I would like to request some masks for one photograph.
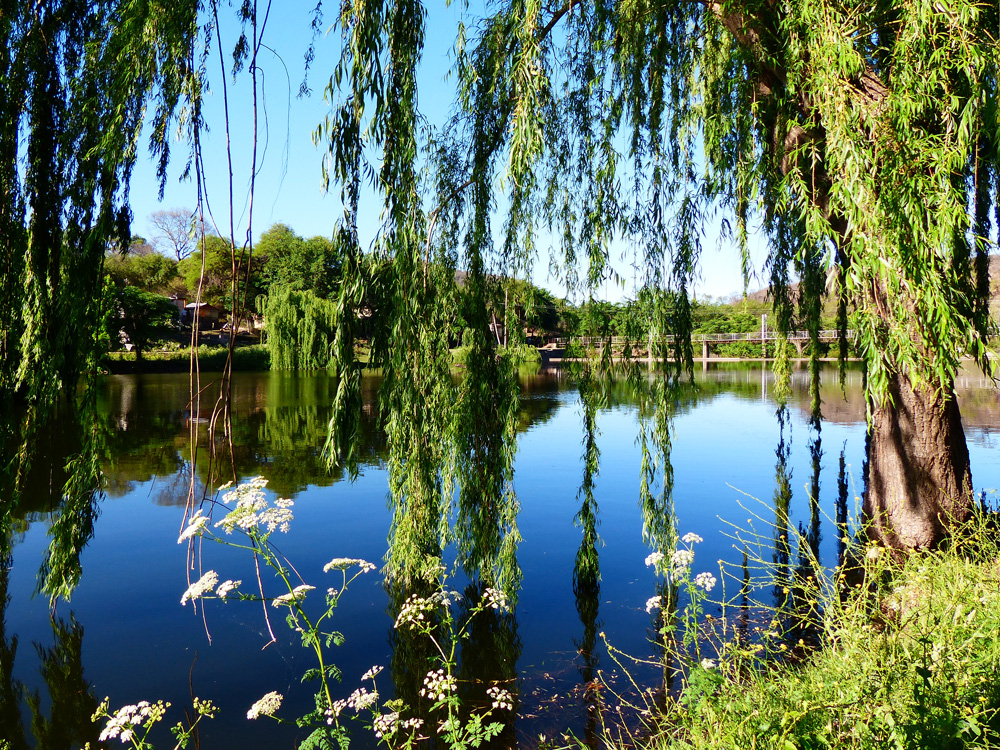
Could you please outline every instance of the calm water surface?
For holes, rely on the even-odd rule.
[[[191,466],[187,376],[107,377],[99,404],[111,448],[105,471],[108,483],[93,537],[83,554],[84,578],[71,599],[50,612],[46,598],[33,596],[68,447],[57,429],[33,468],[29,511],[17,518],[0,642],[0,731],[14,746],[73,747],[94,736],[80,729],[92,708],[85,695],[110,696],[112,708],[143,699],[172,701],[171,724],[192,693],[215,701],[222,713],[202,731],[202,748],[293,747],[296,731],[267,721],[247,722],[245,711],[259,696],[274,689],[286,695],[287,715],[299,715],[312,704],[311,692],[298,679],[311,664],[306,653],[283,632],[282,617],[272,617],[279,640],[271,646],[259,603],[211,601],[198,615],[178,602],[187,585],[185,545],[178,545]],[[643,606],[657,592],[642,536],[636,406],[623,396],[612,397],[598,418],[601,465],[597,483],[600,590],[574,592],[574,563],[583,533],[574,523],[582,474],[582,410],[576,389],[562,374],[545,373],[524,378],[515,486],[522,507],[517,523],[524,539],[517,553],[524,580],[514,615],[474,625],[459,676],[467,685],[513,676],[519,714],[503,743],[529,745],[568,729],[583,737],[593,730],[596,694],[585,686],[602,670],[609,675],[617,670],[598,633],[617,648],[639,657],[654,657],[654,619]],[[790,524],[811,536],[825,562],[837,562],[837,513],[838,479],[849,483],[847,510],[854,515],[861,490],[864,437],[860,374],[851,372],[844,397],[831,370],[823,375],[824,422],[818,435],[808,427],[806,373],[796,372],[788,422],[780,431],[768,376],[752,366],[698,372],[698,389],[679,404],[673,449],[674,495],[681,531],[701,534],[693,571],[718,571],[717,559],[740,562],[728,522],[746,529],[749,518],[763,535],[772,534],[776,477],[790,476]],[[362,471],[356,482],[326,472],[317,452],[325,436],[333,383],[327,377],[272,374],[238,375],[234,384],[234,467],[241,478],[262,474],[276,495],[295,498],[293,530],[278,543],[307,581],[324,586],[322,567],[331,557],[356,557],[382,563],[390,521],[383,450],[373,419],[374,380],[367,380]],[[397,644],[390,601],[379,574],[359,578],[342,600],[335,623],[347,640],[334,656],[344,675],[341,698],[358,686],[361,674],[374,664],[387,666],[378,683],[384,698],[393,692],[392,679],[418,685],[420,669]],[[996,451],[997,395],[986,382],[972,375],[958,382],[977,489],[1000,487],[1000,452]],[[205,562],[224,578],[254,578],[248,559],[218,545],[205,545]],[[354,746],[372,746],[371,737],[357,726]],[[656,671],[635,668],[640,679],[655,685]],[[813,513],[808,496],[819,485],[818,513]],[[199,473],[208,462],[203,451],[197,463]]]

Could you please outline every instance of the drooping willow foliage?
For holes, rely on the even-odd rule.
[[[50,404],[64,390],[72,392],[82,373],[92,370],[95,362],[95,329],[100,318],[103,258],[111,242],[127,247],[129,239],[128,183],[139,147],[140,133],[147,105],[155,109],[154,150],[159,156],[162,176],[169,150],[167,128],[187,83],[197,5],[106,0],[99,2],[6,2],[0,12],[0,123],[0,183],[0,289],[6,313],[0,320],[0,392],[7,399],[17,392],[33,403]]]
[[[274,290],[268,295],[263,311],[267,324],[267,343],[271,361],[271,368],[279,370],[308,370],[327,369],[333,361],[333,346],[337,327],[336,308],[334,304],[309,291],[297,291],[289,289]]]
[[[590,3],[505,0],[477,19],[463,5],[455,34],[455,115],[441,131],[428,129],[421,153],[414,67],[424,48],[442,36],[425,37],[421,4],[403,1],[343,5],[338,20],[345,52],[329,84],[336,106],[322,133],[329,143],[328,174],[343,186],[346,228],[355,227],[361,182],[370,180],[385,201],[387,221],[376,250],[394,261],[392,348],[379,362],[391,375],[385,398],[434,391],[426,380],[435,369],[418,359],[438,333],[422,326],[435,302],[428,265],[467,267],[474,284],[487,270],[512,276],[531,268],[539,248],[547,244],[568,288],[592,292],[614,273],[611,262],[618,248],[628,248],[641,286],[671,295],[671,310],[659,332],[676,335],[675,372],[691,369],[691,298],[706,225],[720,219],[724,237],[741,247],[744,273],[749,270],[749,234],[759,231],[769,244],[767,265],[781,333],[803,326],[811,335],[814,416],[819,417],[818,362],[821,299],[828,294],[837,296],[841,356],[846,356],[848,315],[866,368],[871,419],[890,425],[875,444],[878,505],[927,506],[928,516],[886,542],[922,547],[939,537],[939,515],[961,517],[966,499],[938,508],[932,498],[967,496],[971,487],[952,386],[961,357],[972,356],[988,371],[988,255],[996,222],[998,149],[998,7],[996,1],[928,0],[862,5],[803,0],[780,6],[765,2],[642,0],[599,0]],[[390,440],[409,446],[425,415],[418,411],[399,417]],[[928,415],[902,427],[917,439],[892,442],[899,403]],[[898,502],[891,494],[911,470],[933,478]],[[926,474],[923,455],[946,454],[947,471]],[[393,470],[412,479],[415,455],[408,446]],[[918,425],[943,421],[954,426],[938,439]],[[410,487],[432,487],[444,463]],[[779,373],[787,372],[784,339],[778,342]],[[882,527],[911,523],[890,513]],[[907,447],[925,441],[923,454]],[[368,163],[366,150],[382,158]]]
[[[97,423],[90,381],[102,352],[101,332],[111,305],[102,265],[108,249],[128,247],[130,237],[129,180],[140,146],[140,132],[148,110],[154,123],[151,145],[162,180],[169,151],[168,136],[179,102],[190,94],[192,44],[198,5],[125,0],[101,0],[94,2],[48,0],[43,2],[4,2],[0,8],[0,298],[0,444],[0,480],[5,504],[2,528],[17,509],[32,458],[56,409],[68,410],[78,434],[78,449],[67,465],[61,505],[50,529],[51,544],[39,575],[39,589],[52,598],[68,598],[81,574],[80,555],[91,535],[98,510],[104,442],[104,429]]]

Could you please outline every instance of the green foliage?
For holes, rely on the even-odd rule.
[[[285,370],[304,370],[327,369],[336,366],[334,347],[338,322],[338,312],[335,304],[319,297],[312,291],[296,291],[286,287],[276,289],[267,297],[263,312],[266,324],[268,350],[272,369]]]
[[[777,747],[906,748],[994,747],[998,739],[1000,695],[993,676],[1000,663],[1000,604],[996,576],[997,537],[988,516],[983,515],[962,531],[963,542],[946,551],[896,560],[882,547],[870,546],[854,549],[854,572],[845,567],[816,578],[803,572],[790,585],[797,602],[812,603],[809,623],[818,630],[815,652],[784,627],[781,612],[755,630],[724,642],[706,675],[697,663],[690,664],[679,702],[669,701],[664,713],[655,720],[651,748]],[[739,584],[742,574],[735,581],[741,597],[748,590]]]
[[[155,252],[136,253],[132,251],[124,255],[114,252],[108,254],[105,260],[106,273],[117,287],[133,287],[146,292],[165,292],[174,280],[179,278],[177,261]]]
[[[232,310],[232,293],[233,263],[230,241],[216,235],[208,235],[196,251],[186,257],[178,263],[178,271],[193,298],[200,289],[201,301]],[[244,273],[249,282],[247,289],[247,300],[253,300],[260,293],[261,287],[260,274],[262,262],[255,254],[251,261],[249,272],[243,270],[240,280],[242,285]],[[206,260],[202,269],[202,255]]]
[[[541,363],[541,356],[535,346],[524,344],[511,345],[499,349],[499,355],[508,359],[515,368],[530,365],[536,365]]]
[[[167,135],[165,126],[193,72],[188,60],[197,22],[197,8],[189,4],[154,4],[129,0],[103,0],[99,2],[38,7],[21,1],[8,4],[0,17],[0,35],[4,40],[0,54],[0,164],[0,299],[8,313],[0,322],[0,393],[5,399],[16,391],[43,405],[52,403],[59,393],[72,393],[79,375],[94,370],[99,353],[95,340],[103,280],[102,263],[113,240],[120,248],[129,244],[127,184],[135,161],[145,111],[151,110],[162,127],[154,129],[152,140],[159,155],[166,156]]]
[[[113,352],[107,355],[104,361],[105,366],[113,373],[152,372],[188,372],[190,368],[190,350],[186,348],[167,351],[155,351],[145,354],[141,363],[135,362],[130,354],[123,352]],[[236,346],[233,351],[232,370],[236,372],[256,372],[270,370],[270,354],[266,345]],[[197,349],[200,370],[204,372],[222,372],[229,355],[228,347],[201,345]]]
[[[283,289],[311,292],[320,298],[327,299],[334,294],[339,279],[341,262],[337,249],[333,243],[320,236],[305,240],[294,233],[291,228],[283,224],[275,224],[262,234],[255,247],[255,253],[261,262],[260,287],[263,294]]]
[[[112,302],[117,308],[117,314],[114,318],[121,333],[125,334],[135,347],[136,358],[141,360],[143,351],[147,349],[151,342],[173,330],[179,314],[178,308],[168,299],[162,296],[143,291],[133,286],[126,286],[119,289]]]

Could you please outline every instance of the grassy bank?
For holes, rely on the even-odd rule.
[[[865,582],[850,584],[842,571],[811,578],[799,568],[783,591],[799,605],[767,613],[741,637],[729,637],[704,663],[691,658],[680,696],[658,708],[641,744],[653,748],[779,748],[919,748],[1000,747],[1000,549],[988,518],[979,518],[953,548],[896,561],[877,547],[858,550]],[[806,622],[791,615],[806,610]]]
[[[175,350],[145,352],[141,360],[137,360],[134,353],[124,352],[113,352],[108,354],[103,365],[108,372],[114,374],[188,372],[190,365],[190,353],[187,347]],[[270,367],[270,357],[266,346],[258,344],[234,348],[233,366],[235,371],[267,371]],[[227,346],[215,346],[201,345],[198,349],[199,366],[202,371],[221,371],[225,364],[228,351]]]

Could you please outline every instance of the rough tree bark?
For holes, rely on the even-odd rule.
[[[967,519],[972,508],[973,492],[969,455],[959,409],[953,388],[946,392],[937,391],[929,386],[913,387],[906,375],[898,373],[891,378],[889,389],[890,401],[871,410],[870,448],[866,494],[863,507],[871,536],[889,547],[899,549],[923,549],[933,547],[946,536],[951,528]]]

